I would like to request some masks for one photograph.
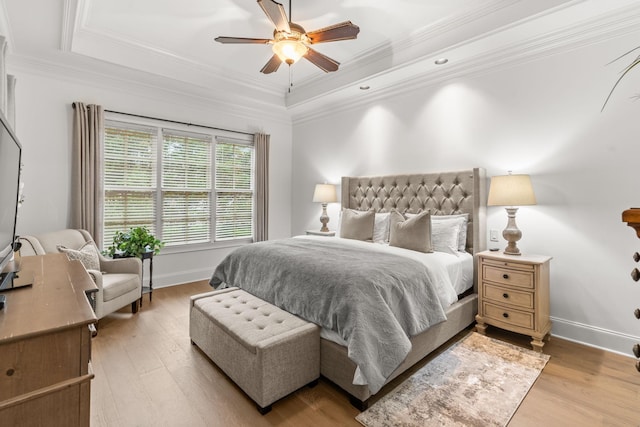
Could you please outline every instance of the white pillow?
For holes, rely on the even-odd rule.
[[[79,260],[87,270],[100,270],[100,262],[98,250],[93,242],[86,242],[80,249],[76,250],[68,248],[62,245],[57,245],[58,252],[65,253],[70,260]]]
[[[375,215],[373,235],[373,241],[376,243],[388,243],[389,239],[389,217],[390,213],[376,213]]]
[[[462,217],[458,220],[442,221],[432,221],[431,226],[431,239],[432,249],[435,251],[449,253],[455,255],[458,253],[460,228],[462,224]]]
[[[447,221],[462,221],[462,222],[459,228],[458,241],[458,251],[465,252],[467,243],[467,233],[469,213],[464,214],[446,215],[432,215],[431,217],[432,225],[434,222]]]

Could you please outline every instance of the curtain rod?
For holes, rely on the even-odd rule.
[[[247,132],[228,129],[198,124],[184,122],[164,119],[141,115],[110,110],[103,110],[106,112],[119,114],[129,116],[147,119],[156,120],[162,121],[170,123],[181,124],[189,126],[197,126],[203,128],[224,131],[253,136],[255,134]]]

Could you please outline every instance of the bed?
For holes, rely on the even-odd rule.
[[[477,275],[473,270],[475,266],[474,254],[485,249],[486,241],[485,213],[486,203],[484,169],[451,172],[369,177],[342,177],[342,214],[384,217],[393,216],[416,217],[412,224],[427,216],[421,212],[429,211],[431,227],[441,219],[465,216],[466,235],[463,241],[456,241],[454,250],[465,250],[458,255],[446,255],[464,261],[467,271],[462,267],[428,267],[437,258],[446,258],[441,253],[423,254],[388,245],[343,239],[308,236],[249,245],[233,252],[217,268],[211,280],[212,285],[238,286],[269,302],[323,327],[320,354],[322,375],[346,391],[355,406],[361,409],[367,408],[369,398],[386,384],[472,323],[477,310]],[[467,276],[466,286],[454,286],[449,278]],[[456,288],[453,297],[443,297],[439,288]],[[370,299],[375,309],[359,307],[361,300]],[[368,254],[359,258],[351,256],[355,250]],[[428,280],[433,286],[421,286],[416,282]],[[359,316],[374,316],[365,323]],[[363,360],[363,353],[375,361]],[[394,282],[387,290],[385,282]]]

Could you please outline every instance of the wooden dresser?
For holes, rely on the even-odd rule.
[[[551,258],[547,256],[531,255],[505,255],[501,252],[484,251],[478,254],[479,271],[478,310],[476,330],[480,333],[484,334],[488,324],[519,333],[528,335],[532,337],[531,345],[534,350],[541,352],[544,345],[543,339],[549,334],[551,328],[549,294],[549,266]]]
[[[0,426],[88,426],[90,421],[90,382],[93,377],[90,366],[91,333],[88,327],[97,321],[86,294],[97,291],[95,284],[79,261],[69,261],[64,254],[22,257],[22,273],[34,273],[33,286],[3,292],[7,299],[5,308],[0,311]]]

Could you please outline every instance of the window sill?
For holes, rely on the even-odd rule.
[[[240,247],[254,242],[252,239],[239,239],[237,240],[233,240],[184,245],[166,246],[161,250],[158,256],[165,255],[184,253],[207,251]]]

